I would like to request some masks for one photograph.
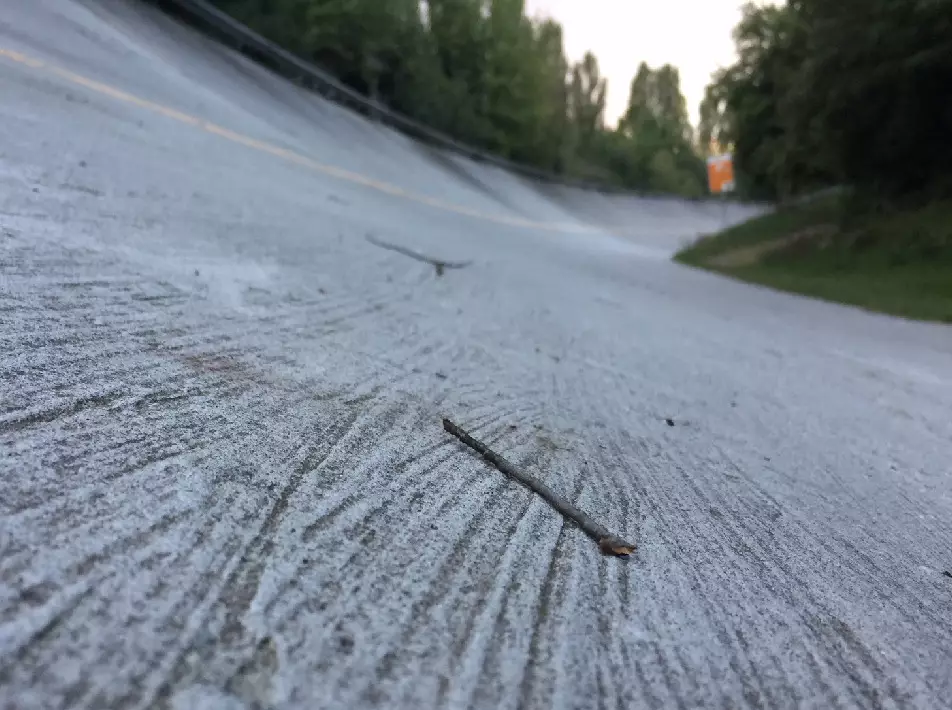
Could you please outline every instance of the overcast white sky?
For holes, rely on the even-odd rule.
[[[630,82],[640,62],[645,61],[654,68],[668,62],[678,67],[692,122],[696,124],[698,107],[711,74],[719,67],[732,63],[734,55],[731,31],[740,18],[741,0],[525,0],[529,16],[551,16],[563,25],[566,52],[570,61],[578,61],[589,49],[597,56],[602,75],[608,79],[608,92],[606,118],[612,125],[626,107]]]

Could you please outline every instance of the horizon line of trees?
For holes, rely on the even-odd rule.
[[[565,56],[562,26],[552,19],[536,20],[527,17],[523,0],[213,0],[214,4],[275,43],[328,70],[347,85],[416,120],[461,141],[512,160],[571,177],[603,181],[630,189],[699,197],[706,193],[706,166],[691,126],[677,68],[667,65],[655,69],[641,62],[631,83],[627,108],[615,127],[607,126],[605,116],[607,81],[601,75],[596,57],[590,52],[574,65]]]
[[[750,197],[780,200],[830,186],[849,186],[867,204],[883,205],[925,201],[952,196],[952,0],[788,0],[781,5],[746,4],[734,35],[738,58],[735,64],[715,74],[699,110],[698,142],[706,151],[717,145],[733,152],[739,191]]]

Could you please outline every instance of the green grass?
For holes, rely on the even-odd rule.
[[[675,255],[677,261],[762,285],[913,319],[952,323],[952,200],[933,202],[923,207],[885,210],[859,209],[855,200],[842,197],[829,197],[815,202],[765,215],[702,239]]]

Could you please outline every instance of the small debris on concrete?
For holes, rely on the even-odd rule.
[[[408,257],[434,266],[438,277],[443,276],[445,269],[459,269],[470,265],[471,261],[459,262],[453,262],[436,259],[402,246],[385,242],[379,240],[371,234],[367,234],[366,239],[372,244],[381,248],[396,252]]]
[[[541,497],[565,518],[576,525],[587,535],[597,542],[600,550],[603,554],[621,557],[627,557],[635,551],[636,545],[611,534],[607,529],[593,521],[589,516],[537,479],[513,464],[446,418],[441,421],[445,430],[473,449],[502,473],[522,484]]]

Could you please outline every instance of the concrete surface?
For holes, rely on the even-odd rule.
[[[2,708],[800,708],[940,708],[952,699],[952,523],[952,331],[783,295],[679,267],[666,260],[679,241],[751,213],[677,201],[602,197],[544,187],[431,151],[317,100],[143,6],[118,1],[4,0],[0,8],[0,691]],[[641,547],[630,561],[603,558],[576,529],[458,445],[439,425],[448,415]],[[438,277],[432,267],[367,242],[367,234],[439,258],[473,262]]]

